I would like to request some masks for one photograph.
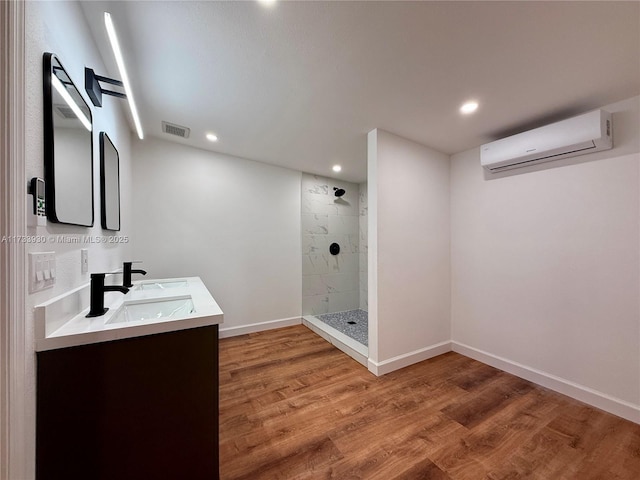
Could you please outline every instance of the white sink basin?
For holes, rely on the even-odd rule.
[[[104,316],[87,318],[88,302],[90,295],[90,287],[88,283],[35,307],[36,351],[43,351],[171,332],[187,329],[221,324],[223,320],[223,312],[199,277],[175,277],[173,278],[150,278],[135,282],[135,286],[125,295],[114,293],[105,294],[105,306],[109,309]]]
[[[183,297],[175,297],[159,300],[145,300],[130,302],[125,302],[119,310],[107,323],[111,324],[115,323],[130,322],[155,319],[168,319],[186,316],[195,312],[194,304],[191,296],[185,296]]]
[[[188,282],[185,280],[180,280],[176,281],[170,281],[162,282],[164,281],[156,282],[151,282],[143,283],[139,284],[137,289],[142,290],[161,290],[173,288],[183,288],[188,286]]]

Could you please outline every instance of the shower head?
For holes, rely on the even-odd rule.
[[[337,187],[334,187],[334,192],[336,197],[341,197],[346,193],[345,190]]]

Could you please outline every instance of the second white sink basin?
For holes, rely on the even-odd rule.
[[[194,304],[191,296],[184,296],[182,297],[175,297],[159,300],[143,300],[131,302],[125,302],[119,310],[107,323],[111,324],[125,322],[131,322],[154,319],[169,319],[189,315],[195,312]]]
[[[170,281],[148,282],[139,284],[138,289],[143,290],[161,290],[173,288],[183,288],[188,286],[188,282],[185,280],[179,280],[175,281]]]

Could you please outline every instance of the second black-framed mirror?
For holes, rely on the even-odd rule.
[[[108,230],[119,231],[121,227],[120,210],[120,188],[119,165],[119,155],[116,148],[106,132],[100,132],[99,138],[100,148],[100,177],[101,199],[101,222],[102,228]]]

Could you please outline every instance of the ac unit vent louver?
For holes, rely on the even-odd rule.
[[[183,138],[188,138],[190,134],[190,129],[186,127],[162,121],[162,131],[165,133]]]

